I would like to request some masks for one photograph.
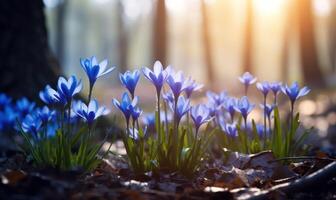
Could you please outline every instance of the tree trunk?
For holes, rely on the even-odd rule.
[[[293,27],[294,27],[296,23],[293,23],[293,19],[295,19],[294,12],[294,6],[293,2],[289,1],[287,4],[287,11],[285,14],[284,30],[283,35],[283,42],[281,60],[281,78],[284,82],[288,82],[289,80],[289,56],[290,44],[291,36],[292,38],[294,32]]]
[[[329,42],[329,51],[331,66],[331,71],[334,73],[336,73],[336,8],[335,5],[332,9],[331,14],[329,18],[329,32],[328,36]]]
[[[0,32],[0,59],[1,57],[0,67],[1,71],[0,76],[0,91],[6,93],[15,98],[25,96],[31,99],[38,99],[38,91],[44,88],[46,84],[56,84],[58,63],[51,54],[48,44],[47,33],[44,14],[43,10],[44,6],[42,0],[31,0],[27,1],[17,0],[2,0],[0,3],[0,26],[2,30]]]
[[[253,51],[252,53],[253,47],[253,0],[246,0],[246,12],[245,31],[244,39],[243,58],[243,68],[244,72],[248,72],[253,73]]]
[[[56,39],[56,53],[57,57],[60,62],[64,61],[64,55],[65,47],[64,49],[65,39],[65,27],[66,11],[68,4],[68,0],[64,0],[58,5],[57,9],[56,28],[57,32]]]
[[[304,82],[310,86],[319,87],[323,87],[325,84],[319,64],[317,52],[317,48],[315,38],[315,28],[313,20],[313,16],[312,3],[310,0],[297,0],[296,8],[298,19],[298,26],[299,38],[300,50],[301,64],[303,75]]]
[[[207,8],[205,2],[205,0],[199,0],[201,1],[202,21],[202,33],[204,50],[204,54],[205,64],[207,71],[208,80],[210,88],[214,89],[213,88],[214,78],[214,72],[212,58],[211,40],[210,34],[209,21],[207,12]]]
[[[121,72],[125,72],[128,68],[128,62],[127,64],[128,54],[128,31],[126,30],[124,16],[124,7],[122,1],[123,0],[119,0],[117,4],[118,9],[117,20],[118,39],[119,59],[119,67]]]
[[[154,18],[153,33],[153,63],[157,60],[161,61],[161,62],[165,68],[167,64],[166,61],[166,57],[167,45],[166,47],[167,42],[166,21],[166,17],[165,0],[156,0],[156,5]]]

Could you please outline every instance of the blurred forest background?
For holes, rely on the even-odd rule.
[[[120,72],[142,66],[151,66],[156,59],[161,60],[165,65],[170,64],[192,76],[198,81],[218,86],[228,88],[236,84],[236,77],[244,71],[250,71],[262,80],[281,80],[285,81],[300,80],[311,86],[332,86],[336,83],[333,79],[336,68],[335,56],[336,48],[336,2],[331,0],[181,0],[44,0],[46,13],[50,45],[67,75],[80,72],[78,58],[94,55],[101,59],[108,58],[111,65],[117,66]]]
[[[261,80],[291,82],[295,80],[312,88],[316,95],[302,102],[299,107],[303,122],[318,129],[321,136],[325,137],[336,130],[336,93],[332,91],[336,85],[336,0],[330,0],[31,0],[27,1],[17,0],[1,0],[0,5],[0,70],[0,91],[16,98],[24,96],[37,100],[39,91],[47,84],[55,85],[59,75],[79,74],[86,84],[87,80],[80,65],[79,59],[95,55],[100,60],[107,58],[110,66],[117,66],[116,71],[111,75],[103,77],[96,86],[95,95],[107,105],[111,105],[111,98],[120,96],[122,89],[119,82],[118,73],[144,66],[151,67],[155,60],[160,60],[165,66],[169,64],[191,76],[199,82],[204,83],[207,89],[218,91],[225,89],[232,93],[240,92],[242,88],[238,83],[237,77],[245,71],[249,71]],[[155,99],[154,88],[143,78],[136,92],[140,97],[142,103],[148,103]],[[336,144],[335,136],[332,142]]]
[[[151,67],[155,60],[159,60],[166,65],[170,64],[190,75],[198,81],[206,84],[208,88],[219,91],[223,89],[236,90],[237,76],[248,70],[262,80],[291,82],[295,79],[312,87],[332,87],[336,85],[336,2],[332,0],[144,0],[34,0],[27,2],[16,0],[1,1],[0,8],[2,12],[1,22],[5,31],[1,33],[1,57],[4,61],[2,69],[13,68],[12,72],[16,72],[18,67],[14,65],[27,65],[34,56],[15,58],[22,61],[10,61],[7,56],[18,53],[13,46],[18,46],[16,50],[27,52],[43,51],[48,53],[34,55],[49,58],[44,62],[33,63],[36,69],[23,74],[28,83],[30,73],[35,80],[37,71],[48,74],[43,68],[53,67],[53,71],[61,72],[68,76],[74,74],[83,74],[78,59],[95,55],[100,59],[108,58],[110,66],[116,66],[119,72],[144,66]],[[100,87],[109,88],[119,85],[116,72],[114,77],[105,78]],[[39,48],[32,50],[36,44],[36,38],[42,38],[43,43]],[[14,80],[6,80],[7,84],[2,84],[3,91],[7,90]],[[13,45],[20,38],[27,41]],[[28,66],[21,66],[22,70],[27,72]],[[37,83],[34,92],[42,88]],[[55,78],[48,78],[49,83]],[[8,53],[8,48],[13,51]]]

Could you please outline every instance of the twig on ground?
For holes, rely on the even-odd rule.
[[[334,161],[323,168],[311,174],[301,178],[292,182],[277,185],[267,190],[264,190],[251,195],[243,195],[245,196],[239,199],[244,200],[251,200],[268,199],[272,193],[273,192],[288,193],[292,193],[302,191],[309,191],[310,187],[315,189],[319,187],[323,187],[326,183],[329,180],[335,177],[336,177],[336,162]]]

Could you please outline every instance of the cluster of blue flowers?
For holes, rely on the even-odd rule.
[[[84,102],[79,100],[75,100],[74,96],[80,92],[82,88],[81,80],[78,80],[74,75],[67,79],[61,76],[58,80],[56,89],[54,89],[48,84],[45,89],[39,92],[39,97],[46,105],[42,107],[37,107],[35,102],[31,102],[26,98],[19,99],[14,104],[11,98],[4,94],[0,94],[0,131],[2,132],[16,130],[21,130],[27,133],[30,133],[32,137],[36,139],[47,138],[55,135],[57,129],[62,128],[62,122],[68,122],[71,124],[76,124],[81,119],[87,123],[89,127],[92,127],[93,122],[100,116],[109,114],[109,110],[104,107],[99,107],[98,103],[96,99],[91,99],[92,90],[95,83],[98,78],[114,70],[114,68],[106,69],[107,64],[107,60],[98,63],[95,57],[85,59],[81,59],[81,64],[89,80],[90,92],[88,102]],[[17,126],[19,121],[22,126]]]
[[[301,97],[309,93],[310,89],[307,87],[300,88],[297,82],[295,82],[290,86],[284,85],[280,82],[272,82],[272,83],[265,81],[261,82],[257,82],[257,78],[252,75],[248,72],[246,72],[238,79],[244,86],[245,91],[244,96],[239,99],[237,98],[228,96],[226,92],[222,92],[218,94],[211,92],[207,92],[207,94],[209,101],[208,105],[210,110],[211,110],[212,116],[215,116],[217,120],[215,120],[225,133],[226,132],[229,136],[238,137],[238,131],[236,127],[238,119],[239,118],[235,119],[235,112],[239,113],[244,121],[244,126],[247,131],[251,131],[252,127],[251,123],[246,122],[249,115],[256,106],[250,102],[247,96],[249,87],[255,83],[257,88],[263,96],[263,103],[259,105],[264,113],[264,124],[256,124],[257,131],[260,136],[267,137],[267,133],[269,133],[272,126],[271,121],[273,109],[278,105],[277,99],[280,92],[283,92],[289,99],[291,103],[291,112],[293,116],[294,105],[296,101]],[[273,103],[268,105],[267,101],[267,97],[270,92],[274,93],[273,94]]]
[[[248,121],[248,116],[255,107],[247,96],[249,87],[255,83],[257,88],[261,93],[264,100],[260,107],[264,112],[264,123],[255,125],[260,136],[267,137],[267,133],[271,128],[271,119],[273,110],[277,103],[277,98],[281,91],[290,99],[292,114],[296,100],[310,92],[307,87],[300,88],[296,81],[290,86],[277,82],[257,82],[257,78],[247,72],[238,79],[244,86],[244,96],[240,98],[230,96],[225,92],[216,93],[210,91],[206,92],[208,100],[205,104],[191,105],[191,97],[194,92],[199,90],[204,86],[187,77],[180,71],[176,72],[171,66],[164,68],[160,62],[156,61],[152,69],[145,67],[141,70],[127,71],[119,75],[121,83],[128,91],[123,93],[121,100],[113,99],[112,103],[123,113],[126,121],[126,130],[131,138],[138,139],[139,119],[143,112],[139,105],[139,98],[135,93],[141,74],[154,86],[157,97],[157,116],[153,113],[146,114],[141,118],[146,130],[160,132],[162,123],[167,124],[172,122],[176,134],[183,117],[187,115],[187,124],[190,118],[194,124],[196,136],[202,125],[210,122],[219,127],[229,136],[234,138],[238,136],[237,124],[239,118],[235,115],[240,114],[246,130],[251,129],[251,125]],[[113,71],[113,67],[107,68],[108,63],[106,59],[98,63],[96,57],[79,60],[87,76],[89,84],[89,93],[87,101],[75,100],[74,96],[82,91],[82,82],[73,75],[68,79],[60,77],[54,90],[49,84],[39,93],[39,97],[46,105],[41,108],[36,107],[34,102],[30,102],[25,98],[18,100],[15,104],[6,94],[0,94],[0,130],[4,131],[9,128],[14,127],[17,121],[22,122],[22,131],[31,133],[36,138],[53,136],[58,128],[64,128],[61,122],[77,123],[81,118],[91,128],[95,120],[101,116],[109,113],[108,109],[99,105],[97,100],[92,98],[92,91],[98,78]],[[271,91],[273,95],[273,103],[268,105],[268,95]],[[155,128],[156,118],[160,122]]]
[[[168,123],[173,119],[176,130],[177,129],[183,117],[189,112],[195,125],[196,131],[197,133],[201,125],[211,120],[209,109],[204,104],[197,105],[193,107],[190,104],[190,99],[193,92],[199,90],[204,86],[197,83],[189,77],[190,78],[185,78],[182,72],[183,71],[175,72],[171,66],[168,66],[165,70],[159,61],[156,61],[152,70],[145,66],[142,70],[144,77],[152,83],[156,91],[157,97],[157,110],[160,114],[158,115],[159,125],[160,126],[162,122]],[[129,91],[123,94],[121,102],[116,99],[113,100],[114,105],[122,112],[126,120],[127,131],[130,127],[130,119],[132,119],[133,124],[138,124],[137,121],[142,111],[139,107],[138,102],[139,97],[135,95],[135,89],[140,77],[140,70],[134,70],[133,72],[128,71],[123,74],[120,74],[120,78],[122,85]],[[144,116],[143,122],[146,124],[144,125],[153,127],[155,123],[155,114],[148,114]],[[161,112],[160,110],[161,106],[161,95],[164,102],[165,111]],[[162,91],[166,83],[170,90],[166,92],[162,92]],[[169,114],[167,108],[171,108]],[[140,127],[133,127],[135,130]],[[174,117],[170,117],[172,113]],[[128,94],[128,92],[131,96],[131,99]],[[133,133],[138,131],[132,131]],[[160,130],[159,126],[158,130]]]

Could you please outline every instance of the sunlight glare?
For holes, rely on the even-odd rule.
[[[328,0],[314,0],[313,3],[314,9],[317,15],[322,17],[327,16],[330,14],[331,10],[331,2]]]
[[[285,2],[285,0],[254,0],[254,6],[255,8],[257,13],[261,15],[267,15],[267,16],[279,14]]]

